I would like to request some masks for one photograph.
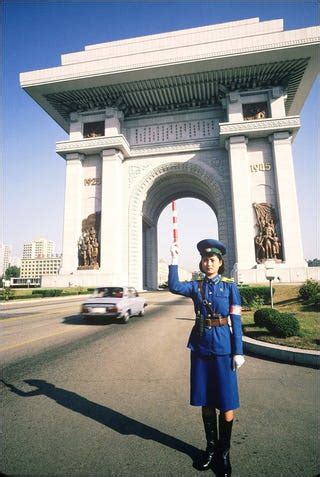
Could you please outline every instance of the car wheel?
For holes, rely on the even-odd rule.
[[[143,307],[140,312],[138,316],[140,316],[140,317],[144,316],[145,312],[145,308]]]
[[[124,324],[128,323],[128,322],[130,318],[130,316],[129,311],[126,311],[123,316],[122,319],[123,323],[126,323]]]

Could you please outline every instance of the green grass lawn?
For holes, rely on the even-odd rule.
[[[39,295],[32,295],[35,293],[41,293],[41,290],[47,290],[43,288],[24,288],[18,289],[20,288],[13,289],[13,288],[8,291],[9,296],[9,300],[18,299],[26,299],[39,298]],[[73,287],[59,288],[55,288],[63,290],[62,296],[74,295],[92,293],[85,287]],[[0,297],[1,301],[6,301],[3,290],[0,293]]]
[[[305,349],[316,350],[320,350],[320,312],[312,307],[306,307],[298,299],[298,291],[301,286],[291,285],[279,285],[275,287],[274,302],[274,308],[281,312],[287,312],[294,313],[300,324],[301,331],[300,336],[296,336],[287,338],[280,338],[270,335],[266,328],[257,327],[254,322],[253,317],[255,310],[243,311],[242,317],[244,333],[246,336],[266,342]]]

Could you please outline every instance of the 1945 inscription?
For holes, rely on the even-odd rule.
[[[257,163],[259,164],[254,164],[250,165],[251,172],[269,171],[271,170],[271,164],[269,163]]]

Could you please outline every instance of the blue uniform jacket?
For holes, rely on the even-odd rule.
[[[205,298],[210,303],[214,312],[220,314],[224,317],[230,316],[232,331],[228,325],[209,328],[205,328],[202,336],[199,335],[195,326],[193,328],[190,335],[188,343],[188,348],[201,356],[220,355],[225,355],[229,354],[236,355],[243,355],[241,315],[241,298],[237,286],[233,281],[225,279],[218,275],[212,279],[205,278],[203,284],[203,289]],[[180,282],[178,274],[178,265],[169,265],[169,272],[168,283],[169,289],[172,293],[189,297],[193,300],[195,312],[199,310],[203,316],[207,317],[207,311],[202,302],[203,301],[198,281]]]

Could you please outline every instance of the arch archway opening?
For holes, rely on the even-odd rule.
[[[183,219],[180,212],[180,226],[191,220],[188,233],[183,233],[184,236],[191,236],[192,248],[186,247],[182,244],[186,256],[195,253],[192,264],[185,264],[185,257],[181,256],[181,264],[193,271],[197,270],[199,257],[196,250],[196,242],[206,237],[216,237],[226,244],[228,255],[225,262],[227,273],[234,262],[233,243],[232,236],[233,232],[231,218],[232,212],[225,187],[224,180],[218,170],[212,170],[202,164],[195,162],[173,162],[158,166],[147,173],[137,185],[131,198],[130,207],[130,225],[129,274],[130,279],[138,288],[155,289],[159,286],[158,273],[158,259],[167,258],[162,256],[161,242],[162,236],[165,241],[164,247],[169,252],[172,239],[172,229],[168,234],[162,231],[161,220],[158,222],[163,211],[174,199],[178,205],[180,200],[189,201],[185,208],[187,212],[187,219]],[[206,209],[206,213],[197,212],[196,203],[200,204]],[[202,231],[202,226],[210,224],[209,229]],[[204,217],[199,225],[196,218]],[[160,233],[159,246],[160,256],[158,252],[158,237]],[[169,222],[171,228],[171,218]],[[182,236],[180,231],[180,240]]]
[[[162,212],[174,200],[181,204],[181,200],[190,202],[183,205],[182,210],[186,210],[186,215],[192,223],[192,218],[196,221],[199,214],[203,216],[204,223],[210,221],[210,215],[213,220],[212,225],[212,230],[210,236],[218,235],[217,217],[215,211],[216,205],[214,201],[214,196],[211,189],[202,181],[198,178],[185,173],[177,173],[165,174],[157,178],[149,189],[147,194],[143,203],[142,212],[143,252],[143,285],[144,289],[156,289],[159,285],[162,279],[159,275],[160,268],[158,261],[159,257],[158,250],[158,224],[159,218]],[[196,227],[192,226],[185,228],[186,233],[182,233],[185,237],[190,236],[189,243],[197,239],[191,237]],[[172,240],[172,232],[166,234],[167,247],[169,250]],[[203,205],[204,209],[199,212],[199,203]],[[181,217],[182,223],[186,224],[187,220]],[[197,228],[202,229],[201,222],[197,224]],[[195,263],[192,267],[190,262],[188,262],[188,267],[195,268]],[[186,256],[182,255],[180,259],[185,260]],[[199,231],[199,240],[203,237]],[[198,207],[193,207],[195,204],[198,203]],[[187,246],[188,251],[191,248]],[[163,261],[160,266],[163,267]]]
[[[178,241],[180,250],[179,263],[179,272],[181,280],[189,280],[199,272],[199,253],[196,248],[196,244],[201,240],[205,238],[218,238],[218,224],[217,217],[211,206],[201,199],[195,197],[185,196],[176,200],[176,204],[178,219]],[[170,247],[173,240],[171,202],[164,207],[159,217],[157,227],[158,273],[157,271],[158,287],[163,285],[167,282],[168,266],[171,262]]]

